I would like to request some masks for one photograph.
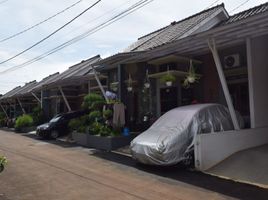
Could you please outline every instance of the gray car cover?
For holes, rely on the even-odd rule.
[[[176,108],[166,113],[162,116],[147,130],[135,138],[131,143],[130,148],[133,158],[142,163],[154,165],[171,165],[176,164],[184,159],[186,153],[193,150],[194,139],[197,134],[224,131],[233,129],[233,124],[228,109],[222,105],[216,104],[195,104]],[[239,116],[239,120],[242,127],[242,118]]]

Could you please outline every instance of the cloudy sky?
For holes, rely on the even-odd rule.
[[[5,70],[23,63],[38,56],[87,31],[90,30],[131,6],[139,0],[103,0],[83,15],[48,39],[25,53],[5,63],[0,65],[0,94],[8,91],[17,86],[33,80],[40,80],[50,74],[63,71],[72,65],[95,55],[100,54],[103,58],[121,51],[141,36],[157,29],[201,11],[212,5],[219,4],[223,2],[230,15],[266,2],[265,0],[226,0],[222,1],[208,0],[189,0],[185,1],[179,0],[155,0],[140,9],[99,31],[43,59],[22,68],[6,73],[1,73]],[[0,62],[4,61],[26,49],[50,34],[57,29],[65,24],[95,2],[98,0],[29,0],[25,1],[13,0],[0,0],[0,23],[1,27],[0,36],[0,41],[28,28],[78,2],[75,6],[62,13],[42,24],[26,32],[6,41],[0,42]]]

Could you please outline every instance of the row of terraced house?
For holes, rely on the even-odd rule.
[[[125,104],[127,125],[131,131],[137,132],[142,131],[165,112],[173,108],[194,103],[219,103],[227,106],[231,114],[236,110],[240,112],[246,123],[246,130],[240,130],[235,114],[232,118],[235,130],[229,134],[201,135],[196,139],[196,160],[200,161],[194,164],[201,170],[205,170],[234,152],[240,150],[268,142],[268,95],[267,86],[268,64],[267,60],[268,56],[268,2],[253,8],[231,16],[227,12],[223,4],[208,9],[177,22],[173,22],[167,26],[141,37],[122,52],[103,59],[99,55],[82,61],[63,72],[50,75],[39,82],[33,81],[21,86],[17,87],[3,95],[0,99],[1,107],[8,117],[13,118],[24,113],[31,113],[33,108],[40,104],[48,118],[54,116],[55,114],[79,109],[85,95],[94,92],[104,95],[106,91],[111,91],[117,94],[117,98]],[[165,74],[171,74],[177,78],[170,87],[160,80]],[[185,83],[185,78],[190,72],[193,68],[198,81]],[[224,148],[221,143],[224,139],[230,144],[230,148]],[[207,155],[206,152],[218,152],[222,155]],[[207,141],[212,141],[215,145],[205,145]]]

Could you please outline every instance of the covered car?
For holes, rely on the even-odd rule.
[[[196,134],[216,132],[231,130],[235,129],[234,128],[228,109],[224,106],[219,104],[196,104],[194,105],[184,106],[173,109],[169,111],[162,116],[147,130],[135,138],[131,143],[130,148],[133,158],[142,163],[154,165],[173,165],[183,161],[186,165],[193,161],[193,145]],[[243,126],[243,121],[241,117],[237,112],[237,114],[241,127]]]

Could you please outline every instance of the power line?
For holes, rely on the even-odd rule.
[[[247,0],[243,2],[232,10],[229,12],[231,13],[238,9],[250,1],[251,0]]]
[[[0,74],[4,74],[9,72],[14,71],[20,68],[24,67],[40,60],[64,48],[79,41],[80,40],[98,31],[128,15],[132,13],[150,3],[155,0],[141,0],[120,13],[114,16],[108,20],[97,26],[91,29],[90,29],[84,33],[77,36],[72,39],[67,41],[56,47],[40,55],[21,64],[10,68],[0,72]]]
[[[65,12],[78,4],[84,0],[80,0],[75,3],[69,6],[57,13],[49,17],[44,20],[37,23],[36,24],[29,27],[23,30],[12,35],[0,40],[0,43],[4,42],[11,39],[24,33],[44,23],[48,21]],[[7,1],[9,0],[5,0]],[[4,0],[3,2],[5,2]],[[0,3],[1,5],[1,1]]]
[[[210,8],[211,7],[216,4],[216,3],[220,1],[221,0],[217,0],[215,1],[209,5],[206,9]]]
[[[133,0],[128,0],[121,4],[117,7],[107,11],[107,12],[101,15],[96,17],[97,18],[94,18],[82,25],[75,27],[71,30],[64,34],[64,36],[70,35],[72,33],[77,31],[81,29],[86,25],[87,25],[102,18],[107,15],[114,12],[115,11],[132,1]],[[62,36],[58,36],[60,37],[55,37],[53,40],[53,41],[62,38]],[[46,46],[48,45],[44,45],[42,47]]]
[[[43,42],[59,31],[74,21],[89,10],[100,2],[102,0],[99,0],[97,1],[93,4],[87,8],[82,12],[75,17],[71,20],[59,28],[54,31],[50,34],[41,40],[37,42],[31,46],[27,48],[19,53],[1,62],[0,61],[0,65],[5,63],[19,56],[28,51],[39,44]]]

